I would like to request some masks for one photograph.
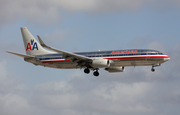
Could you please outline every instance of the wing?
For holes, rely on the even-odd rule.
[[[66,60],[70,60],[74,62],[77,62],[81,60],[83,61],[90,62],[93,60],[91,58],[85,57],[85,56],[72,53],[66,51],[60,50],[47,46],[42,40],[39,36],[37,36],[42,47],[44,47],[50,50],[52,50],[59,53],[63,54],[63,56]]]
[[[8,53],[16,55],[23,58],[33,58],[34,56],[25,55],[12,52],[6,51]]]

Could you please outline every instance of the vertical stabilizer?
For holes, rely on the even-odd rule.
[[[25,50],[27,55],[33,55],[33,56],[37,55],[50,54],[55,53],[44,49],[33,36],[26,27],[21,27],[21,31],[24,43]]]

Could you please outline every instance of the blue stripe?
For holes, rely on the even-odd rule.
[[[136,56],[149,55],[158,55],[154,53],[149,54],[143,53],[141,55],[139,54],[134,55],[136,54],[131,55],[133,54],[124,54],[123,56],[123,54],[109,55],[103,55],[99,56],[101,55],[88,56],[86,56],[91,58],[92,57],[115,57],[119,56],[117,57],[122,56],[120,57],[129,56],[134,56],[138,57]],[[48,57],[43,58],[39,58],[39,60],[46,60],[59,59],[65,59],[61,56],[59,57],[54,57],[46,58]]]

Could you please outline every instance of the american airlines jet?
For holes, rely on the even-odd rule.
[[[46,45],[39,36],[37,36],[39,40],[40,44],[38,42],[28,30],[26,27],[21,27],[22,38],[23,38],[25,50],[26,50],[26,55],[21,54],[7,51],[9,53],[22,57],[26,61],[34,64],[35,65],[40,65],[46,67],[56,68],[61,69],[72,69],[83,68],[85,73],[88,74],[90,73],[90,70],[94,71],[93,74],[95,76],[99,76],[99,74],[98,70],[101,68],[105,68],[105,70],[111,73],[116,72],[122,72],[124,71],[126,66],[152,66],[151,72],[155,71],[154,67],[160,66],[163,63],[169,60],[171,58],[167,55],[165,55],[159,51],[146,49],[135,49],[123,50],[103,51],[83,52],[79,52],[73,53],[53,48]],[[51,50],[53,51],[48,51]]]

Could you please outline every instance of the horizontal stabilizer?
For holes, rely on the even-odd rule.
[[[12,52],[6,51],[8,53],[16,55],[23,58],[33,58],[34,56],[25,55]]]

